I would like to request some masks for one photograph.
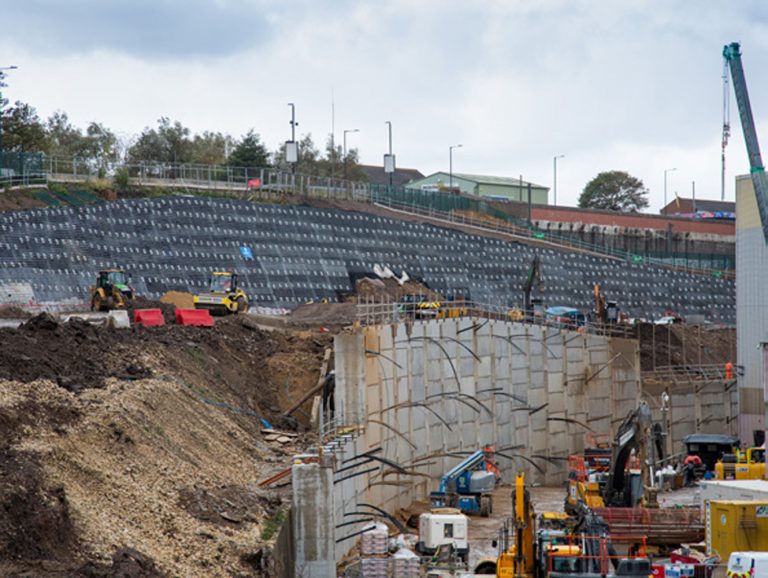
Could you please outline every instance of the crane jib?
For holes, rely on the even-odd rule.
[[[740,44],[734,42],[724,47],[723,54],[731,74],[733,88],[737,103],[750,164],[750,170],[759,214],[765,240],[768,242],[768,185],[762,160],[745,77],[741,60]]]

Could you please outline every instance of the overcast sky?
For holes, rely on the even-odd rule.
[[[348,137],[348,148],[358,148],[363,163],[379,164],[387,146],[387,120],[391,120],[398,167],[417,168],[425,174],[448,169],[449,145],[464,145],[454,152],[454,171],[517,177],[552,187],[554,155],[566,155],[558,161],[558,204],[574,204],[587,181],[603,170],[625,170],[642,179],[651,192],[652,211],[662,206],[664,169],[677,168],[668,175],[668,193],[689,196],[694,179],[698,198],[720,198],[720,146],[722,119],[722,46],[733,41],[742,42],[743,59],[759,133],[768,147],[768,76],[768,3],[763,0],[482,0],[302,0],[28,0],[3,3],[0,66],[14,64],[5,97],[32,103],[44,119],[56,110],[64,110],[78,127],[97,120],[120,134],[138,133],[164,115],[197,131],[212,130],[239,136],[254,128],[271,150],[290,137],[288,102],[295,102],[299,134],[310,133],[321,148],[331,130],[332,93],[335,97],[336,143],[341,143],[343,129],[361,129]],[[733,175],[749,172],[736,105],[732,102],[733,135],[728,151],[727,199],[733,199]]]

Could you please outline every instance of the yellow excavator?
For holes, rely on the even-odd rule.
[[[533,578],[536,573],[536,563],[534,550],[535,530],[535,515],[528,491],[525,487],[524,474],[518,473],[516,477],[515,485],[512,495],[512,500],[514,511],[514,528],[511,545],[503,544],[503,549],[497,561],[497,578],[509,578],[518,577]]]
[[[229,271],[214,271],[210,277],[209,292],[194,296],[194,309],[207,309],[213,314],[219,314],[223,315],[248,312],[249,302],[246,293],[239,285],[239,279],[236,273]]]
[[[89,299],[90,303],[90,307],[92,311],[106,311],[114,309],[125,309],[133,300],[135,295],[133,289],[129,284],[130,277],[124,270],[117,268],[99,270],[95,285],[91,286]]]

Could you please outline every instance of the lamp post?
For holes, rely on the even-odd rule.
[[[291,126],[291,140],[286,145],[286,161],[292,165],[292,172],[295,173],[297,162],[298,164],[298,146],[295,137],[295,128],[298,124],[295,119],[295,103],[287,103],[291,108],[291,120],[288,122]]]
[[[676,168],[670,168],[664,170],[664,207],[668,206],[667,205],[667,175],[668,173],[676,170]]]
[[[18,68],[15,64],[10,66],[0,67],[0,154],[2,154],[2,118],[3,108],[2,89],[8,85],[4,82],[6,75],[5,71],[10,70],[14,70]],[[0,163],[0,169],[2,169],[2,165]]]
[[[557,206],[557,160],[566,156],[564,155],[557,155],[553,157],[553,195],[554,199],[553,201],[553,205]]]
[[[453,149],[458,148],[462,148],[463,146],[462,144],[453,145],[449,146],[449,189],[452,193],[453,189],[453,183],[452,179],[453,175],[453,166],[452,157]]]
[[[392,152],[392,125],[391,121],[384,121],[388,126],[388,160],[391,165],[390,167],[385,157],[384,170],[389,172],[389,183],[390,189],[393,185],[393,176],[395,168],[394,159]]]
[[[344,178],[347,179],[347,133],[354,133],[359,132],[359,129],[344,129],[343,132],[343,152],[344,174]]]

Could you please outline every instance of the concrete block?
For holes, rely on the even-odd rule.
[[[130,322],[128,312],[124,310],[113,310],[108,313],[107,322],[106,320],[107,326],[115,329],[126,328],[130,328]]]
[[[481,361],[476,364],[478,377],[490,377],[491,375],[492,360],[490,355],[485,355],[480,357]]]

